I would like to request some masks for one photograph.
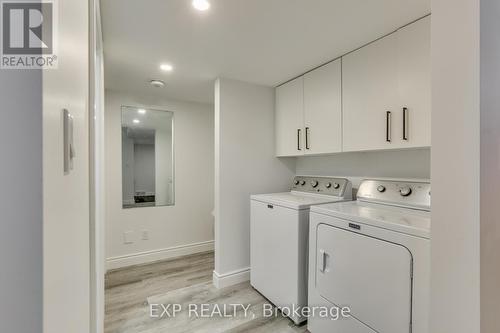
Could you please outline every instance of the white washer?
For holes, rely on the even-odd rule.
[[[353,197],[350,180],[338,178],[296,176],[290,192],[255,195],[251,195],[251,285],[275,305],[281,308],[303,307],[307,305],[307,264],[309,219],[309,209],[312,205],[349,200]],[[290,318],[297,324],[307,319],[291,313]]]
[[[330,204],[311,207],[310,219],[309,282],[309,307],[350,307],[351,317],[335,320],[318,316],[311,316],[308,321],[308,330],[313,333],[428,333],[429,272],[430,266],[430,183],[394,181],[366,180],[361,183],[358,192],[358,200],[346,203]]]

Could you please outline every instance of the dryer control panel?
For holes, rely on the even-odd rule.
[[[352,188],[351,184],[349,180],[344,178],[325,177],[303,176],[296,176],[294,179],[291,190],[305,192],[343,197],[350,199],[352,196]]]
[[[361,201],[372,202],[396,206],[425,210],[430,212],[431,196],[431,185],[427,182],[412,182],[400,181],[378,180],[363,180],[357,192],[357,199]]]

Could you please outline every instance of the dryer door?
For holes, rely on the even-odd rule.
[[[412,267],[412,256],[406,247],[320,223],[317,230],[317,247],[316,286],[321,296],[337,306],[350,306],[352,316],[378,332],[389,333],[399,333],[410,332],[412,281],[411,273]]]

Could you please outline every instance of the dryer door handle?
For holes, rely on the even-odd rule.
[[[319,266],[319,271],[323,273],[325,272],[326,266],[326,262],[328,254],[322,249],[320,249],[319,252],[320,259]]]

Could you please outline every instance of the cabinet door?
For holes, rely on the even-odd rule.
[[[398,80],[399,110],[401,123],[396,125],[394,134],[403,147],[419,147],[431,145],[431,96],[430,53],[431,49],[430,42],[430,16],[429,16],[401,29],[397,32]],[[403,119],[403,112],[406,113]]]
[[[387,149],[393,148],[394,135],[393,130],[395,123],[399,124],[395,118],[399,117],[397,86],[398,77],[397,70],[397,41],[396,34],[392,34],[345,56],[342,61],[343,95],[343,151],[353,151]]]
[[[304,93],[305,147],[305,154],[315,154],[340,152],[342,149],[342,106],[341,95],[342,91],[341,86],[341,60],[339,59],[307,73],[304,77]]]
[[[276,156],[292,156],[303,155],[304,148],[303,131],[303,76],[291,81],[276,88],[275,126],[276,138]]]

